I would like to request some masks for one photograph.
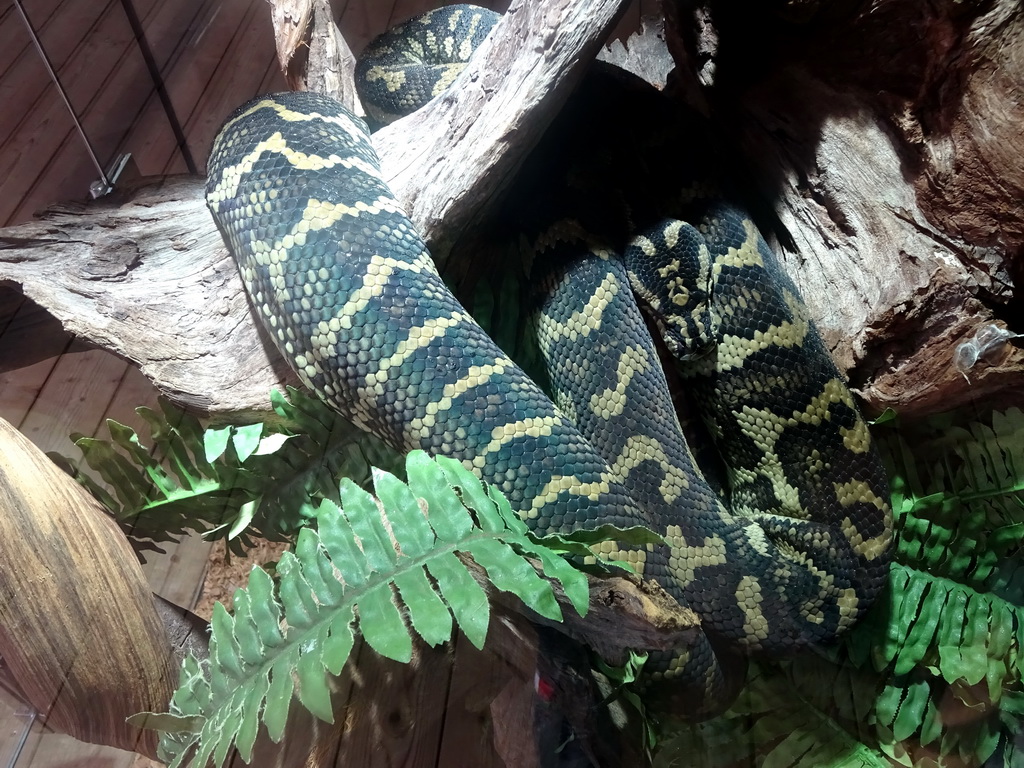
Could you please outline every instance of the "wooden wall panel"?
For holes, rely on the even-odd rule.
[[[178,66],[185,66],[196,42],[201,39],[206,28],[218,11],[217,3],[207,0],[181,0],[171,3],[160,3],[154,13],[141,21],[145,38],[164,84]],[[154,88],[139,111],[118,148],[118,153],[130,152],[141,176],[188,172],[188,168],[164,105]],[[183,120],[172,102],[171,106],[179,123]]]
[[[7,315],[6,322],[0,321],[0,416],[19,429],[36,402],[40,391],[71,340],[62,330],[60,323],[30,301],[19,301],[13,293],[0,290],[0,312]]]
[[[21,116],[4,140],[4,155],[0,163],[0,177],[21,185],[22,195],[0,195],[0,221],[7,222],[25,220],[37,209],[52,201],[54,193],[65,192],[73,199],[87,199],[90,183],[99,176],[56,88],[44,78],[41,91],[31,87],[38,79],[27,78],[16,83],[12,97],[11,113]],[[38,30],[38,34],[65,89],[70,103],[83,122],[89,123],[91,106],[104,115],[121,114],[98,97],[119,97],[121,93],[104,87],[114,73],[136,70],[140,62],[133,38],[118,1],[105,3],[71,3],[67,14],[62,11],[51,16],[51,22]],[[112,152],[114,146],[105,146],[90,134],[96,153],[102,163]],[[29,48],[20,60],[40,62],[35,48]]]
[[[0,143],[7,154],[7,143],[30,116],[30,110],[52,85],[21,15],[11,4],[0,22],[0,86],[0,94],[4,99],[4,116],[0,124]],[[113,0],[93,3],[71,3],[57,11],[61,4],[50,0],[39,3],[25,3],[27,13],[34,29],[45,46],[57,48],[47,51],[54,69],[61,70],[97,29],[97,23],[106,16]]]
[[[222,0],[217,10],[180,62],[166,77],[167,88],[176,111],[182,123],[197,165],[202,173],[214,137],[225,117],[237,106],[258,93],[275,61],[275,50],[269,7],[261,0]],[[286,84],[279,74],[270,90],[283,90]]]

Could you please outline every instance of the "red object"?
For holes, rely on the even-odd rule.
[[[552,681],[535,673],[535,688],[537,693],[542,700],[546,702],[551,702],[555,694],[555,689]]]

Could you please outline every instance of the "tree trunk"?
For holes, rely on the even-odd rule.
[[[168,650],[170,646],[137,559],[118,528],[88,492],[60,470],[11,425],[0,419],[0,614],[0,653],[19,688],[48,725],[85,741],[102,743],[156,757],[156,734],[127,725],[125,719],[136,712],[163,708],[178,682]]]

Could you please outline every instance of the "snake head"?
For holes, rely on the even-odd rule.
[[[717,334],[717,325],[711,310],[712,268],[709,251],[700,232],[685,221],[664,220],[635,236],[628,244],[623,255],[632,288],[648,315],[652,319],[669,351],[681,362],[705,355],[713,345]]]

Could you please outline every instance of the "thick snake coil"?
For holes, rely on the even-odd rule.
[[[539,531],[602,525],[648,525],[664,535],[667,545],[634,549],[605,546],[604,555],[629,561],[699,614],[704,632],[695,644],[654,665],[653,678],[673,681],[696,716],[723,708],[735,684],[721,660],[753,653],[780,656],[839,635],[864,613],[886,581],[891,533],[887,486],[864,421],[809,318],[798,293],[749,218],[726,202],[693,194],[703,186],[680,178],[692,223],[658,215],[618,253],[570,211],[557,211],[533,233],[541,297],[537,317],[537,340],[547,362],[555,404],[486,334],[443,283],[424,243],[384,183],[364,124],[331,99],[311,93],[285,93],[253,100],[232,114],[217,137],[209,163],[208,204],[244,279],[252,304],[283,354],[306,384],[346,417],[396,447],[454,456],[504,493],[518,512]],[[695,464],[677,419],[658,354],[634,294],[671,352],[680,359],[683,383],[702,412],[725,466],[725,490],[716,492]],[[479,36],[480,24],[454,14],[475,12],[459,5],[415,23],[432,31],[417,46],[459,49],[462,37]],[[403,76],[383,76],[376,62],[376,81],[401,92]]]

